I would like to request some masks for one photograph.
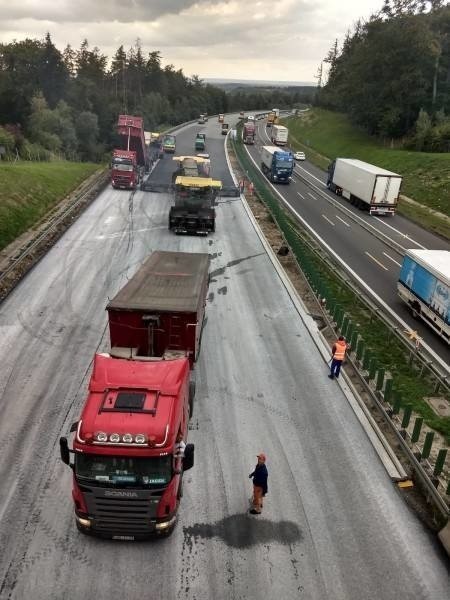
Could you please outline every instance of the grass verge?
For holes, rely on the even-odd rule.
[[[426,153],[395,149],[385,146],[353,126],[345,115],[315,108],[296,118],[289,118],[286,122],[289,128],[291,146],[305,151],[309,160],[325,170],[330,160],[339,156],[357,158],[403,175],[402,193],[418,202],[425,207],[450,216],[450,153]],[[417,215],[415,209],[401,201],[398,211],[439,234],[450,239],[450,223],[424,211]]]
[[[22,162],[14,164],[0,164],[0,250],[10,243],[25,231],[32,227],[62,199],[72,191],[84,180],[99,169],[99,165],[90,163],[75,163],[62,161],[46,163]]]

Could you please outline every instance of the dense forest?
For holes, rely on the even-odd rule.
[[[348,33],[340,48],[336,40],[324,61],[328,67],[328,80],[323,82],[325,68],[319,67],[319,88],[316,101],[321,106],[347,114],[354,123],[362,127],[371,134],[382,137],[405,138],[405,145],[413,149],[436,152],[450,152],[450,5],[442,0],[385,0],[383,8],[366,22],[358,22],[353,31]]]
[[[228,94],[219,88],[202,82],[197,76],[187,77],[172,65],[163,66],[160,51],[153,51],[145,55],[139,41],[127,51],[121,45],[111,60],[96,47],[91,48],[85,39],[77,51],[69,45],[61,53],[53,43],[49,33],[44,40],[28,39],[0,45],[0,146],[4,151],[3,157],[46,160],[56,156],[77,160],[102,160],[114,143],[114,127],[119,113],[142,115],[147,130],[156,130],[196,118],[201,113],[213,114],[235,110],[266,108],[270,106],[290,107],[302,97],[295,90],[281,91],[277,89],[268,91]]]

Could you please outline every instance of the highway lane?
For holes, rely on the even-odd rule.
[[[408,308],[397,296],[396,287],[402,256],[361,226],[360,219],[379,228],[397,242],[406,247],[415,247],[405,241],[401,223],[398,214],[391,218],[382,219],[371,217],[353,207],[327,190],[323,191],[325,197],[315,189],[311,189],[300,177],[294,175],[294,181],[288,186],[274,186],[285,200],[312,228],[329,246],[355,273],[364,282],[413,330],[417,330],[424,341],[428,345],[441,357],[445,364],[450,365],[450,347],[424,323],[413,318]],[[444,240],[425,231],[403,219],[408,224],[410,235],[415,235],[414,239],[427,248],[436,249],[450,249],[450,245]],[[268,139],[263,122],[259,127],[259,143],[254,146],[246,146],[258,166],[260,165],[260,149],[262,142]],[[400,235],[392,231],[393,226],[400,231]],[[356,215],[356,221],[349,216],[349,212]],[[345,203],[343,212],[339,209],[343,201]],[[296,173],[300,168],[297,163]],[[310,166],[301,167],[309,170]]]
[[[208,238],[172,235],[167,229],[167,194],[134,193],[106,189],[0,307],[0,400],[2,408],[0,481],[0,597],[13,600],[58,598],[106,600],[119,593],[129,598],[195,599],[276,597],[290,599],[368,600],[408,598],[437,600],[446,596],[448,582],[446,564],[438,547],[403,502],[397,489],[393,486],[337,384],[328,380],[325,366],[262,247],[240,202],[231,199],[218,205],[217,232]],[[70,471],[58,458],[58,438],[78,416],[83,402],[93,353],[108,349],[104,306],[154,249],[210,252],[212,260],[206,323],[197,373],[197,399],[188,440],[196,444],[196,465],[187,474],[179,524],[170,538],[152,543],[119,543],[88,538],[78,533],[73,520]],[[261,449],[268,453],[269,491],[262,517],[246,515],[250,490],[248,476]],[[189,128],[177,137],[183,153],[190,146],[192,138]]]
[[[378,229],[381,233],[390,237],[396,243],[405,248],[420,248],[448,250],[450,246],[448,241],[426,230],[398,213],[390,217],[371,216],[353,206],[344,198],[340,197],[328,190],[326,186],[327,173],[307,160],[297,162],[295,172],[300,177],[319,189],[328,199],[333,201],[345,211],[350,213],[367,224]],[[263,144],[271,143],[265,125],[259,125],[259,138]]]

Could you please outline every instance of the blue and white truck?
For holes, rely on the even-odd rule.
[[[262,161],[261,166],[262,171],[272,183],[290,183],[294,166],[293,156],[291,152],[283,150],[275,146],[263,146],[261,156]]]
[[[435,250],[411,249],[406,251],[403,261],[397,286],[398,293],[401,299],[408,304],[414,317],[422,319],[450,345],[450,251]]]

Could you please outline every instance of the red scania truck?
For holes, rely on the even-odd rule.
[[[61,459],[73,469],[73,495],[77,528],[84,533],[113,539],[134,540],[169,534],[175,526],[182,493],[183,473],[194,464],[194,446],[186,444],[183,457],[179,456],[177,440],[187,441],[189,419],[192,414],[195,391],[191,370],[198,354],[208,286],[209,255],[155,251],[107,306],[111,343],[110,354],[96,354],[87,397],[80,418],[70,427],[74,435],[71,450],[66,437],[60,438]]]

